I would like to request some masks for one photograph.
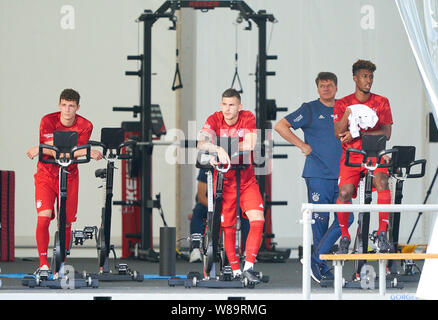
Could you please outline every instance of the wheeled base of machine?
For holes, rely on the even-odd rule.
[[[168,280],[168,286],[183,286],[187,288],[194,287],[217,288],[254,288],[255,284],[251,282],[248,282],[246,278],[240,279],[236,279],[231,276],[231,274],[226,274],[218,276],[214,278],[204,277],[198,272],[190,272],[186,279],[178,278],[172,278]],[[259,273],[258,278],[264,283],[269,282],[269,277]]]
[[[69,276],[65,276],[64,278],[57,279],[43,278],[36,276],[30,276],[22,278],[22,285],[31,288],[39,287],[43,288],[58,289],[68,289],[91,288],[98,288],[99,284],[99,280],[90,276],[86,278],[82,278],[80,274],[76,274],[74,278],[69,278]]]
[[[396,278],[398,281],[403,282],[419,282],[421,274],[420,273],[408,274],[391,274],[393,273],[386,275],[391,279]]]
[[[347,281],[343,279],[342,287],[344,288],[359,289],[378,289],[379,287],[379,280],[377,276],[374,281],[374,286],[373,286],[368,283],[363,283],[362,281],[358,280],[351,281]],[[391,288],[395,288],[400,289],[404,288],[404,283],[398,280],[400,279],[397,278],[389,278],[391,279],[386,279],[386,287],[387,289]],[[334,286],[334,280],[321,280],[320,284],[322,288],[323,287],[333,288]]]
[[[132,271],[134,272],[122,273],[107,273],[87,274],[83,274],[83,278],[85,279],[89,277],[90,276],[93,278],[97,279],[102,282],[133,281],[142,282],[144,279],[144,275],[137,272],[138,271]]]
[[[290,257],[291,249],[279,250],[274,250],[276,249],[272,250],[261,250],[259,251],[257,256],[257,260],[263,262],[284,262]]]

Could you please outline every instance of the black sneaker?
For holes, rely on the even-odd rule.
[[[321,280],[329,280],[333,281],[334,280],[334,276],[332,272],[330,271],[332,270],[328,270],[325,272],[321,271]]]
[[[318,283],[320,283],[322,277],[320,267],[318,263],[317,263],[313,257],[311,257],[311,275],[312,279]]]
[[[381,231],[377,236],[377,238],[375,243],[376,247],[376,251],[379,253],[388,253],[392,251],[392,245],[388,242],[387,238],[387,234],[385,231]]]
[[[252,268],[250,269],[243,271],[242,276],[242,278],[246,278],[248,281],[248,283],[257,284],[261,282],[261,281],[257,276],[257,274]]]
[[[350,238],[349,240],[348,236],[343,236],[340,241],[339,243],[339,247],[337,253],[338,254],[348,254],[349,247],[350,243]]]

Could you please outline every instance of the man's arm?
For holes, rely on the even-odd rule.
[[[334,132],[335,136],[337,139],[341,139],[345,134],[348,130],[348,125],[349,123],[348,118],[351,113],[351,109],[349,108],[347,108],[344,113],[341,119],[338,121],[334,123]]]
[[[30,159],[34,159],[35,157],[39,155],[39,146],[37,146],[29,148],[26,154]],[[43,154],[55,158],[56,154],[56,152],[50,149],[43,148]],[[53,146],[53,140],[43,143],[49,145]]]
[[[277,122],[274,127],[274,130],[284,139],[293,145],[297,146],[306,156],[310,154],[312,152],[312,148],[291,131],[290,128],[292,127],[290,123],[284,118],[283,118]]]
[[[210,153],[217,153],[217,158],[218,156],[219,163],[225,164],[225,163],[229,164],[231,162],[228,153],[222,147],[218,146],[213,143],[213,135],[210,133],[206,131],[201,131],[199,137],[199,139],[197,145],[198,150],[202,150],[206,151]],[[218,163],[213,158],[211,164],[213,165],[217,165]]]

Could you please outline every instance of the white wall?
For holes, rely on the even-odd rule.
[[[17,171],[16,222],[16,241],[18,245],[34,245],[35,215],[33,177],[37,163],[26,158],[25,153],[28,148],[37,144],[39,121],[44,114],[56,111],[60,91],[67,87],[76,88],[82,95],[80,114],[94,122],[93,139],[99,139],[101,127],[119,126],[121,122],[135,120],[130,113],[112,112],[112,106],[131,106],[139,103],[138,78],[124,76],[125,70],[137,70],[137,63],[125,60],[127,55],[142,53],[142,28],[134,20],[146,9],[156,10],[163,1],[93,1],[77,0],[72,4],[75,11],[75,29],[62,29],[61,23],[67,17],[60,9],[68,3],[61,1],[47,2],[0,0],[0,145],[3,151],[0,160],[0,169]],[[333,71],[339,76],[338,98],[354,91],[350,65],[359,58],[370,59],[377,64],[373,92],[389,97],[394,119],[393,134],[389,145],[416,145],[418,158],[428,158],[428,177],[405,183],[404,203],[422,203],[428,186],[433,176],[438,155],[435,145],[427,143],[425,120],[428,108],[425,104],[422,84],[394,1],[308,0],[247,1],[255,11],[262,9],[274,14],[279,23],[268,24],[269,54],[279,55],[278,61],[268,61],[268,71],[277,71],[277,76],[268,78],[268,99],[276,99],[278,107],[288,107],[290,112],[299,107],[302,102],[316,99],[314,79],[319,71]],[[233,23],[238,13],[224,8],[206,13],[196,12],[195,45],[181,47],[186,59],[192,54],[196,62],[193,70],[184,70],[183,81],[186,90],[181,101],[194,101],[192,105],[181,105],[181,112],[196,109],[196,125],[199,130],[207,117],[219,108],[220,94],[230,86],[234,70],[235,30]],[[273,175],[273,200],[288,200],[288,206],[273,208],[273,230],[280,247],[295,247],[301,242],[301,227],[298,222],[300,205],[306,200],[306,190],[301,174],[304,159],[297,148],[277,148],[274,153],[288,153],[289,159],[275,160]],[[175,69],[176,32],[167,30],[171,23],[163,18],[153,26],[153,77],[152,102],[160,104],[167,129],[177,127],[175,118],[175,93],[170,89]],[[247,109],[254,110],[255,104],[254,76],[257,50],[257,26],[253,23],[253,31],[244,31],[245,22],[240,25],[238,34],[239,72],[244,89],[243,102]],[[154,152],[153,194],[160,192],[168,225],[174,225],[178,214],[176,200],[175,167],[164,162],[165,148],[155,147]],[[101,198],[93,171],[105,165],[101,162],[81,165],[80,182],[79,227],[98,224]],[[405,242],[417,214],[402,217],[401,240]],[[115,207],[112,232],[116,245],[121,235],[120,208]],[[423,217],[412,243],[426,240],[428,219]],[[193,205],[194,175],[190,185],[192,195],[184,191],[184,209]],[[158,237],[161,220],[154,210],[154,235]],[[116,172],[114,199],[120,199],[120,179]],[[374,8],[374,20],[366,20]],[[436,202],[436,191],[428,201]],[[274,133],[274,141],[283,141]],[[194,79],[190,86],[185,80]],[[279,112],[278,119],[287,114]],[[180,222],[189,224],[185,218]],[[191,93],[196,97],[188,98]]]

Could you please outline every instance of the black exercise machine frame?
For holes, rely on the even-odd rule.
[[[241,18],[246,20],[249,24],[246,29],[251,30],[251,19],[258,27],[258,49],[256,75],[256,127],[261,130],[260,158],[265,160],[266,147],[264,142],[266,138],[266,130],[272,127],[270,121],[276,119],[276,111],[287,111],[287,108],[277,108],[274,100],[267,100],[267,76],[275,76],[275,72],[267,72],[267,60],[277,60],[276,55],[267,55],[266,48],[266,29],[267,22],[276,22],[275,17],[263,10],[256,12],[247,5],[245,1],[238,0],[228,1],[205,1],[167,0],[155,12],[146,9],[137,21],[143,22],[143,54],[134,56],[128,56],[128,60],[136,60],[141,62],[141,69],[137,71],[127,71],[125,75],[132,75],[139,76],[141,80],[140,88],[140,106],[126,107],[114,107],[112,111],[132,111],[135,117],[140,113],[140,124],[141,128],[139,146],[141,157],[140,179],[141,193],[139,204],[134,204],[140,206],[140,247],[137,251],[146,253],[152,249],[152,245],[150,237],[152,210],[158,207],[152,197],[151,180],[150,176],[152,161],[153,144],[152,137],[151,96],[152,86],[152,29],[155,22],[162,18],[168,18],[173,24],[170,30],[176,30],[176,20],[175,11],[184,8],[198,9],[202,11],[206,11],[218,8],[227,8],[239,11]],[[265,198],[267,191],[267,182],[265,176],[257,176],[259,186],[261,194]],[[284,205],[288,202],[265,201],[265,211],[273,205]],[[283,155],[276,156],[284,159]]]
[[[39,156],[38,161],[42,163],[53,164],[59,166],[59,204],[57,224],[58,228],[55,234],[53,253],[52,260],[53,274],[59,274],[58,278],[49,279],[49,272],[44,271],[44,277],[37,273],[35,277],[27,276],[22,279],[22,285],[32,288],[36,286],[61,289],[65,286],[76,288],[87,287],[98,288],[98,280],[90,277],[83,279],[74,275],[66,275],[64,268],[64,261],[69,253],[66,249],[66,212],[67,190],[67,174],[69,174],[67,170],[68,166],[72,164],[81,164],[90,162],[91,158],[90,153],[91,148],[89,144],[77,146],[78,134],[76,131],[64,131],[56,130],[53,135],[53,141],[54,145],[42,144],[39,145]],[[44,158],[44,148],[55,152],[55,158]],[[75,158],[75,152],[86,149],[85,158]]]
[[[129,269],[126,263],[115,265],[116,257],[114,247],[111,243],[111,230],[113,187],[115,164],[115,160],[127,160],[132,158],[132,154],[126,153],[122,153],[123,148],[131,147],[136,144],[136,140],[130,140],[124,141],[124,132],[122,128],[101,128],[101,141],[90,140],[89,144],[94,147],[98,147],[102,148],[102,153],[107,162],[106,168],[96,170],[95,173],[96,178],[100,178],[105,181],[103,187],[105,196],[101,214],[101,224],[99,228],[95,227],[85,227],[83,231],[79,230],[81,234],[85,234],[85,239],[92,238],[92,233],[95,232],[98,265],[99,269],[98,274],[92,274],[92,278],[96,278],[100,281],[127,281],[131,280],[140,282],[144,279],[143,275],[135,270]],[[114,257],[114,264],[118,273],[112,273],[110,266],[109,257],[112,250]],[[87,234],[87,230],[91,230],[91,236]],[[89,275],[84,271],[83,276],[88,277]],[[75,244],[79,244],[77,240],[75,236]],[[80,244],[82,244],[84,239],[80,239]]]

